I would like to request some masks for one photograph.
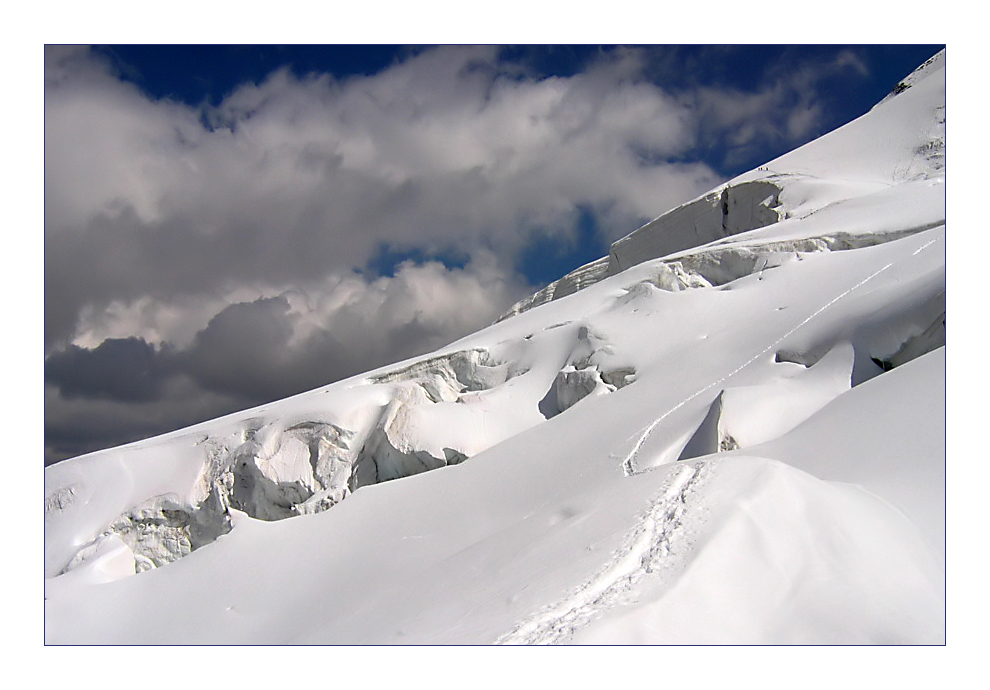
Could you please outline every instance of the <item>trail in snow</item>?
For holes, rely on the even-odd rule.
[[[676,471],[621,547],[609,560],[606,566],[587,582],[555,603],[540,610],[497,640],[496,644],[528,645],[539,644],[560,644],[576,631],[600,616],[619,602],[623,594],[629,591],[646,576],[669,574],[685,561],[685,556],[691,545],[691,531],[684,528],[688,511],[693,515],[701,514],[703,507],[695,497],[698,490],[715,471],[716,461],[684,463]]]
[[[691,395],[683,399],[658,417],[643,429],[633,447],[622,461],[622,468],[625,475],[629,477],[647,470],[637,470],[636,461],[643,446],[658,426],[670,415],[694,399],[715,387],[725,382],[739,372],[768,353],[800,329],[833,305],[884,272],[892,266],[894,262],[890,262],[832,299],[756,354],[727,374],[711,382]],[[936,238],[918,248],[912,255],[916,255],[940,239]]]
[[[716,460],[689,462],[676,472],[627,539],[625,545],[612,556],[604,568],[587,582],[555,603],[543,608],[497,640],[496,644],[559,644],[611,608],[645,576],[656,573],[669,573],[682,563],[690,546],[690,531],[683,529],[687,511],[701,512],[701,506],[689,500],[699,486],[716,470]],[[661,422],[687,403],[729,379],[765,355],[832,306],[891,268],[895,262],[888,263],[834,297],[736,368],[685,398],[659,416],[642,431],[632,449],[621,462],[625,476],[638,475],[658,468],[637,469],[636,461],[645,443]],[[939,237],[926,242],[911,254],[916,255],[937,242]]]

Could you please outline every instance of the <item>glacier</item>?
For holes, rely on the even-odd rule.
[[[497,323],[433,353],[162,436],[64,461],[45,469],[45,640],[59,644],[945,644],[945,52],[926,62],[863,117],[674,209],[613,244],[607,256],[580,268],[512,307]]]

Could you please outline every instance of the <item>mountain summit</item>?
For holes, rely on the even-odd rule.
[[[45,635],[48,644],[632,644],[944,644],[945,632],[945,51],[899,83],[892,94],[860,118],[661,216],[612,245],[609,255],[580,268],[516,305],[497,323],[440,350],[296,396],[148,440],[67,460],[45,469]]]

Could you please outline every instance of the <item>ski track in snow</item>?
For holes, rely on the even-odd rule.
[[[591,579],[556,602],[535,613],[497,640],[495,644],[562,644],[577,630],[587,625],[613,607],[641,580],[650,575],[669,573],[685,562],[686,554],[691,545],[691,531],[683,528],[687,509],[693,514],[703,513],[703,506],[689,500],[700,485],[708,479],[716,469],[717,461],[711,459],[686,463],[675,473],[627,538],[625,543]],[[724,376],[712,382],[673,406],[644,428],[631,450],[621,463],[625,476],[640,475],[660,467],[637,469],[636,461],[645,443],[664,419],[692,400],[726,381],[768,353],[793,334],[838,302],[888,270],[895,262],[889,262],[830,300],[755,355]],[[918,254],[941,239],[936,237],[916,249],[911,256]]]
[[[710,476],[715,469],[716,461],[684,463],[672,476],[620,549],[611,557],[605,567],[588,581],[555,603],[543,608],[497,640],[495,644],[524,645],[550,645],[563,643],[578,629],[587,625],[613,607],[643,578],[672,571],[685,561],[685,555],[690,546],[690,530],[683,527],[688,509],[696,516],[704,508],[692,500],[696,491]]]
[[[890,262],[835,297],[752,357],[727,374],[712,382],[685,398],[669,409],[644,428],[633,447],[622,461],[623,473],[627,476],[632,476],[652,469],[639,470],[636,466],[636,461],[643,446],[658,426],[670,415],[694,399],[715,387],[725,382],[751,364],[767,354],[781,343],[823,312],[842,299],[872,280],[892,266],[894,262]],[[934,238],[915,250],[912,255],[916,255],[940,239]]]

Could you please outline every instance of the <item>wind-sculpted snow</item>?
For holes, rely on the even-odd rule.
[[[250,416],[228,435],[208,435],[196,443],[204,458],[193,499],[183,502],[174,494],[153,497],[112,517],[107,526],[72,557],[65,570],[72,570],[105,551],[99,544],[117,535],[133,553],[135,573],[164,565],[213,541],[231,530],[231,509],[268,522],[327,510],[363,487],[455,465],[544,420],[553,418],[590,398],[611,394],[637,381],[642,362],[609,333],[616,330],[592,316],[576,323],[566,323],[496,349],[516,353],[517,361],[501,361],[485,348],[458,350],[367,376],[363,389],[377,392],[373,399],[358,398],[362,424],[352,430],[324,419],[287,422]],[[838,323],[822,316],[894,265],[889,262],[820,306],[732,369],[680,400],[646,427],[621,464],[630,476],[661,464],[744,448],[781,436],[848,388],[944,343],[944,290],[937,288],[931,296],[907,284],[880,315],[867,304],[865,318],[846,313]],[[658,273],[669,265],[660,260],[640,268],[647,278],[633,283],[619,299],[624,323],[654,298]],[[485,402],[512,381],[526,382],[514,395],[514,405],[540,412],[520,421],[516,411],[491,409]],[[525,363],[527,350],[538,351],[552,342],[566,354],[557,364],[550,360],[536,368]],[[655,434],[674,437],[645,464],[638,457]],[[48,497],[51,506],[67,503],[72,491],[65,486]],[[734,378],[757,365],[763,369],[742,385],[731,385]],[[937,246],[936,239],[918,245],[911,257]],[[709,255],[714,263],[732,249],[722,248]],[[800,270],[799,256],[791,255],[785,264]],[[765,276],[753,274],[758,286]]]
[[[851,387],[855,354],[851,344],[843,342],[834,347],[812,367],[780,365],[761,382],[749,385],[727,387],[721,390],[703,420],[678,456],[679,461],[753,446],[784,435]]]
[[[866,116],[666,214],[615,244],[609,256],[580,268],[515,306],[500,322],[436,352],[172,434],[58,463],[45,469],[46,642],[71,644],[458,643],[942,643],[944,639],[944,392],[945,350],[944,55]]]
[[[304,420],[286,426],[283,421],[249,417],[225,435],[207,435],[195,443],[205,458],[190,500],[184,502],[175,494],[155,496],[115,517],[106,529],[76,552],[62,572],[70,571],[106,551],[100,545],[109,537],[119,537],[133,553],[135,573],[168,564],[211,542],[231,530],[230,510],[240,511],[253,518],[268,521],[321,512],[340,502],[359,488],[463,462],[469,455],[457,447],[439,446],[422,437],[419,424],[434,406],[451,404],[472,415],[477,394],[497,387],[527,371],[515,363],[498,363],[485,348],[475,348],[434,357],[369,376],[366,382],[388,396],[385,404],[360,400],[365,424],[352,431],[330,421]],[[74,495],[72,486],[59,488],[46,498],[46,513],[54,513],[69,505]],[[482,449],[492,441],[477,438]]]
[[[722,417],[723,395],[730,381],[748,370],[767,367],[766,361],[812,366],[839,345],[838,355],[832,358],[841,368],[844,385],[858,384],[879,373],[881,369],[872,362],[886,357],[885,352],[915,351],[919,355],[936,347],[939,342],[937,323],[944,323],[944,271],[936,270],[929,275],[915,276],[915,290],[889,297],[886,313],[878,313],[874,304],[857,302],[857,293],[896,265],[891,260],[837,294],[729,371],[713,378],[666,410],[643,429],[622,461],[624,471],[631,475],[641,470],[638,459],[647,441],[665,425],[680,427],[680,440],[652,460],[650,465],[712,452],[717,449],[738,447],[738,442],[729,431],[716,436],[716,443],[701,441],[714,436],[707,430]],[[923,242],[914,242],[916,248],[899,262],[895,273],[906,274],[920,253],[943,251],[940,234]],[[834,391],[822,400],[818,391],[800,396],[801,401],[815,401],[807,411],[812,412],[843,390],[825,382],[826,389]],[[842,311],[840,319],[828,318],[827,311]],[[789,410],[793,425],[804,418],[791,416],[800,405]],[[682,455],[689,444],[706,449],[702,453],[692,449]],[[765,428],[777,426],[768,417],[761,422]],[[765,388],[768,374],[761,375],[760,387]],[[842,310],[842,303],[851,303],[851,307]],[[933,313],[938,315],[930,326]]]
[[[655,521],[652,511],[639,529],[651,529],[656,521],[665,528],[658,543],[671,542],[671,547],[632,572],[629,584],[618,588],[620,595],[566,632],[569,644],[938,644],[945,642],[944,604],[935,564],[917,530],[883,499],[850,483],[821,481],[771,456],[738,451],[719,458],[717,463],[697,461],[712,470],[703,485],[688,487],[696,493],[667,514],[671,518]],[[867,454],[855,456],[867,466],[873,463]]]
[[[575,342],[564,365],[556,375],[553,386],[541,403],[541,410],[545,411],[548,418],[559,412],[563,412],[588,396],[597,396],[613,392],[635,381],[635,367],[629,366],[610,368],[610,363],[616,351],[605,335],[596,332],[582,324],[577,329]]]
[[[418,407],[443,402],[443,399],[431,399],[425,392],[425,386],[402,387],[386,408],[376,428],[372,431],[358,457],[348,482],[348,490],[354,491],[363,486],[414,475],[426,471],[461,462],[467,458],[461,451],[445,447],[440,455],[435,456],[417,443],[415,414]]]

